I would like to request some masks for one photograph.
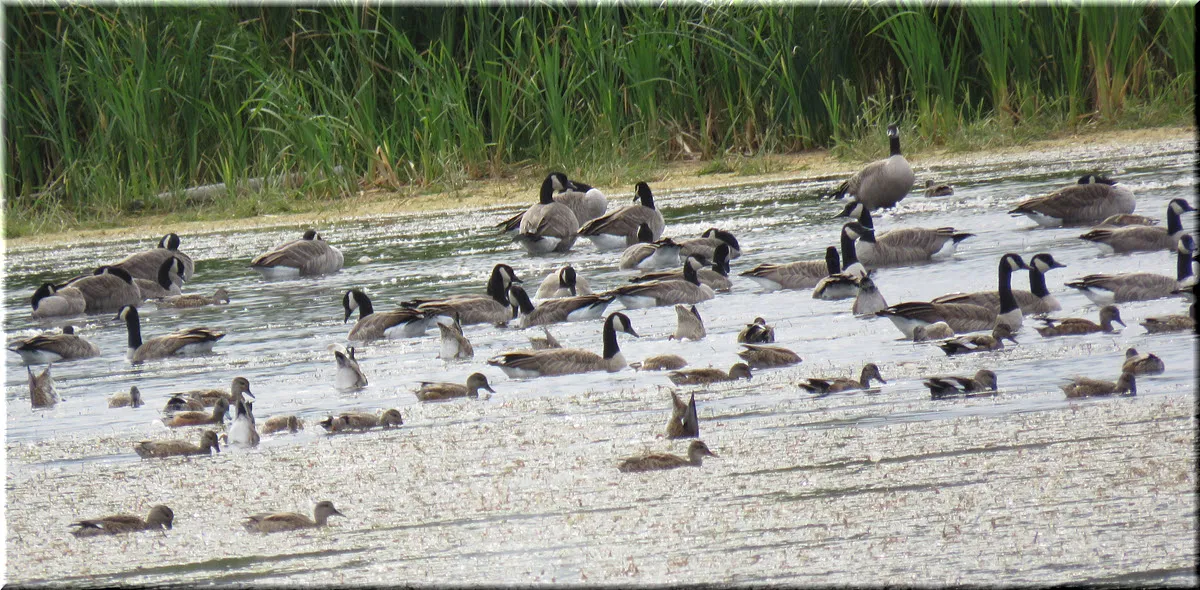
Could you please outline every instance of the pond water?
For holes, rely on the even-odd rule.
[[[508,263],[531,289],[566,260],[601,291],[637,274],[616,269],[617,253],[597,251],[584,239],[568,254],[530,258],[491,227],[516,209],[500,208],[366,219],[317,228],[346,255],[346,268],[332,276],[268,282],[247,267],[252,257],[301,234],[298,227],[181,236],[197,270],[184,292],[230,291],[230,305],[180,310],[141,309],[145,337],[198,325],[227,331],[212,355],[131,365],[124,358],[125,326],[108,314],[53,321],[31,320],[28,301],[34,288],[155,245],[131,240],[6,252],[5,333],[9,339],[70,323],[104,351],[99,358],[56,364],[52,371],[64,400],[51,410],[30,410],[25,370],[16,354],[6,354],[8,574],[11,581],[373,583],[672,583],[1054,582],[1088,580],[1195,583],[1195,337],[1190,333],[1147,335],[1137,322],[1147,316],[1186,312],[1182,298],[1122,304],[1126,328],[1114,334],[1042,339],[1027,320],[1018,343],[999,352],[948,358],[933,345],[907,343],[889,320],[853,318],[849,301],[814,301],[809,290],[764,293],[747,278],[734,276],[734,290],[698,306],[709,335],[699,343],[668,341],[677,321],[671,307],[627,311],[640,337],[618,336],[627,360],[671,351],[698,367],[737,363],[735,334],[757,315],[776,327],[777,342],[804,358],[798,367],[759,370],[752,381],[695,388],[704,440],[718,455],[699,468],[643,475],[617,473],[618,459],[647,451],[684,453],[687,443],[661,440],[672,386],[664,373],[632,371],[518,380],[484,364],[495,353],[523,347],[542,330],[468,326],[474,361],[442,362],[436,328],[422,338],[373,342],[356,350],[370,386],[352,394],[334,389],[335,362],[325,346],[346,341],[341,295],[362,287],[382,311],[410,298],[482,291],[493,264]],[[953,197],[908,196],[895,211],[875,215],[875,228],[951,226],[974,234],[948,262],[876,271],[875,282],[890,304],[995,287],[1000,255],[1048,252],[1068,267],[1046,275],[1066,317],[1097,317],[1097,307],[1062,283],[1090,273],[1141,270],[1174,274],[1174,253],[1104,256],[1077,236],[1087,228],[1045,229],[1005,213],[1018,200],[1050,191],[1094,170],[1112,174],[1136,193],[1139,213],[1161,218],[1170,198],[1195,198],[1195,144],[1172,141],[1105,150],[1072,149],[919,169],[917,175],[954,183]],[[658,195],[670,236],[694,236],[715,225],[736,234],[745,254],[732,263],[734,275],[762,262],[818,259],[838,239],[840,203],[818,198],[835,180],[824,178],[773,185]],[[140,461],[130,445],[144,438],[196,437],[164,428],[159,412],[172,391],[227,386],[235,375],[250,379],[258,418],[297,413],[309,426],[299,435],[266,437],[256,450],[229,449],[212,459]],[[1069,402],[1057,387],[1074,374],[1115,380],[1127,347],[1159,355],[1167,373],[1138,379],[1138,397]],[[159,502],[176,510],[173,532],[78,541],[67,534],[70,521],[117,512],[143,513]],[[241,530],[241,517],[265,510],[305,511],[329,498],[347,515],[322,531],[261,536]],[[334,410],[400,408],[406,424],[396,431],[326,438],[315,423]],[[934,374],[972,374],[981,367],[998,373],[999,396],[934,402],[920,380]],[[497,393],[488,399],[421,404],[412,393],[421,381],[462,381],[473,371],[485,372]],[[815,398],[794,385],[805,377],[854,376],[870,360],[888,381],[876,392]],[[600,320],[549,326],[564,346],[600,351]],[[147,404],[139,409],[108,409],[105,398],[137,384]],[[610,190],[610,208],[627,203],[632,189]],[[1029,288],[1024,272],[1014,275],[1014,287]]]

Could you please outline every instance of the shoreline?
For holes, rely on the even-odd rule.
[[[67,245],[113,239],[139,238],[156,239],[169,232],[188,234],[349,221],[369,217],[435,212],[532,203],[536,187],[522,178],[485,180],[470,183],[471,192],[459,189],[424,195],[382,190],[368,190],[332,203],[332,210],[257,216],[253,217],[170,222],[166,215],[137,218],[138,225],[39,234],[4,240],[4,251],[24,251],[52,245]],[[807,152],[764,156],[776,171],[760,174],[743,174],[736,172],[699,174],[711,160],[680,161],[665,164],[654,177],[647,179],[654,187],[656,194],[668,195],[673,192],[703,190],[808,180],[852,174],[865,163],[839,160],[824,149]],[[1088,141],[1088,150],[1102,149],[1106,146],[1159,143],[1165,141],[1196,138],[1197,128],[1176,126],[1078,133],[1021,144],[1008,145],[988,150],[952,151],[943,149],[917,152],[907,157],[918,171],[931,165],[950,166],[966,161],[977,161],[982,157],[1003,160],[1041,150],[1058,149],[1079,143],[1085,137]],[[597,186],[616,202],[632,188]]]

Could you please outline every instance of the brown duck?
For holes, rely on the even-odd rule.
[[[442,382],[422,382],[420,388],[414,393],[419,401],[432,401],[463,397],[469,397],[478,398],[480,389],[495,393],[484,374],[480,373],[473,373],[468,377],[465,385],[456,383]]]
[[[223,399],[216,402],[211,413],[200,411],[194,411],[178,412],[165,421],[166,426],[174,428],[179,427],[197,425],[222,424],[229,409],[229,402]]]
[[[672,392],[672,413],[667,426],[667,438],[671,439],[688,438],[699,438],[698,418],[694,394],[692,394],[688,403],[684,404],[675,392]]]
[[[220,447],[217,435],[213,430],[206,430],[201,433],[199,446],[180,440],[162,440],[158,441],[148,440],[141,441],[134,444],[134,450],[141,458],[162,458],[174,456],[186,456],[201,455],[208,456],[215,452],[220,453]]]
[[[744,363],[737,363],[731,367],[728,373],[719,369],[711,368],[705,368],[681,370],[668,372],[668,377],[675,385],[693,385],[732,381],[743,378],[748,379],[752,378],[750,366]]]
[[[681,369],[687,365],[687,361],[678,355],[670,354],[651,356],[640,362],[630,363],[630,367],[640,371],[657,371],[668,370],[672,371]]]
[[[617,469],[622,472],[641,472],[673,469],[687,466],[700,467],[704,456],[718,457],[715,453],[711,452],[704,442],[696,440],[689,445],[687,458],[669,454],[651,454],[643,456],[627,458],[621,461]]]
[[[1125,325],[1120,316],[1118,308],[1112,305],[1107,305],[1100,309],[1100,324],[1081,318],[1070,318],[1059,320],[1047,318],[1040,320],[1046,325],[1034,328],[1044,337],[1067,335],[1081,335],[1099,332],[1110,333],[1114,332],[1113,321],[1124,327]]]
[[[403,425],[403,420],[399,410],[389,409],[384,411],[379,415],[363,412],[345,412],[338,415],[329,417],[319,423],[329,434],[353,431],[363,431],[377,427],[387,429]]]
[[[69,526],[79,527],[71,533],[77,537],[86,537],[123,534],[148,530],[163,529],[171,529],[173,524],[173,511],[165,505],[156,505],[150,511],[145,521],[134,515],[120,514],[96,519],[84,520],[73,523]]]
[[[137,408],[144,405],[140,391],[137,386],[131,386],[129,392],[124,392],[115,394],[108,399],[108,408],[129,407]]]
[[[876,364],[868,363],[862,369],[859,380],[848,378],[837,378],[823,379],[811,378],[801,382],[799,386],[810,392],[821,394],[835,393],[848,391],[869,389],[872,378],[886,385],[886,381],[882,377]]]
[[[292,433],[296,433],[303,428],[303,421],[294,415],[288,415],[284,416],[274,416],[266,420],[261,428],[262,434],[272,434],[285,431]]]
[[[330,501],[322,501],[317,503],[314,512],[315,520],[301,514],[288,512],[276,513],[260,513],[248,516],[243,522],[243,526],[250,532],[272,533],[327,526],[329,517],[336,515],[343,516]]]
[[[1133,373],[1123,371],[1116,382],[1101,381],[1084,377],[1075,377],[1070,384],[1060,386],[1068,398],[1073,398],[1099,396],[1104,396],[1121,393],[1127,393],[1131,395],[1136,395],[1136,381]]]
[[[777,346],[773,346],[750,344],[743,344],[744,350],[737,353],[739,357],[746,361],[751,368],[772,368],[793,365],[802,362],[801,358],[795,353],[789,349]]]
[[[1126,358],[1122,367],[1122,371],[1131,373],[1135,375],[1158,375],[1165,372],[1165,365],[1161,359],[1152,353],[1147,353],[1139,354],[1135,348],[1129,348],[1126,352]]]

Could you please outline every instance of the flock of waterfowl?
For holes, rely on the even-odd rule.
[[[1135,200],[1128,188],[1100,175],[1084,175],[1078,182],[1017,204],[1011,214],[1028,216],[1042,226],[1096,225],[1080,238],[1099,244],[1107,254],[1163,249],[1178,252],[1175,276],[1145,272],[1089,275],[1066,283],[1102,306],[1098,324],[1084,318],[1047,318],[1061,308],[1046,285],[1045,272],[1065,267],[1046,252],[1029,258],[1007,252],[998,261],[998,289],[888,305],[872,279],[875,270],[949,258],[970,234],[951,227],[878,229],[870,213],[895,206],[913,190],[916,175],[901,153],[898,128],[889,125],[890,157],[870,164],[838,186],[833,196],[851,198],[837,218],[850,218],[822,259],[765,263],[739,273],[768,290],[811,290],[814,299],[851,300],[854,315],[887,317],[908,340],[933,343],[948,356],[1000,350],[1006,340],[1015,344],[1026,315],[1036,317],[1042,338],[1113,331],[1113,322],[1125,325],[1115,303],[1191,295],[1195,241],[1183,231],[1180,215],[1193,209],[1183,198],[1170,201],[1164,228],[1151,218],[1134,215]],[[483,292],[403,301],[391,309],[377,310],[367,292],[354,287],[343,294],[344,322],[358,315],[346,338],[350,342],[422,337],[434,326],[439,327],[442,359],[471,361],[475,354],[465,327],[482,323],[542,328],[543,337],[532,337],[528,348],[496,352],[485,363],[516,379],[625,369],[617,333],[639,337],[628,314],[605,311],[616,301],[627,310],[674,305],[678,325],[670,339],[700,340],[709,337],[698,306],[731,289],[730,264],[744,253],[732,233],[715,227],[696,237],[666,237],[667,227],[647,183],[636,183],[634,204],[612,210],[600,191],[554,171],[542,182],[538,202],[497,226],[531,255],[571,251],[580,236],[589,239],[599,251],[613,251],[612,265],[644,274],[602,292],[569,263],[546,276],[531,299],[514,267],[501,263],[493,268]],[[33,318],[113,313],[126,326],[129,362],[143,363],[180,355],[206,354],[227,334],[200,326],[143,338],[138,308],[144,302],[176,308],[229,303],[225,288],[209,296],[182,293],[181,287],[196,271],[176,234],[168,234],[155,247],[65,281],[40,285],[31,298]],[[173,393],[164,406],[162,423],[169,427],[200,426],[198,445],[185,440],[140,441],[133,448],[143,459],[220,453],[220,444],[255,447],[263,434],[298,432],[305,422],[297,415],[274,416],[258,425],[249,380],[237,376],[228,389]],[[729,369],[691,368],[680,355],[656,355],[630,365],[641,371],[662,371],[675,386],[701,385],[752,378],[752,371],[795,365],[802,359],[792,350],[775,345],[775,329],[759,316],[736,335],[741,360]],[[28,369],[31,403],[36,408],[53,406],[58,400],[49,364],[98,356],[103,352],[69,327],[9,342],[27,365],[48,364],[39,375]],[[252,259],[250,267],[269,279],[330,274],[343,268],[343,253],[310,228],[302,237]],[[1136,393],[1135,375],[1162,373],[1166,369],[1156,356],[1129,349],[1116,382],[1077,377],[1061,389],[1070,397]],[[76,522],[74,535],[85,536],[172,527],[173,513],[165,506],[155,506],[145,520],[130,514]],[[933,399],[994,394],[998,389],[997,371],[984,368],[972,376],[930,376],[923,381]],[[321,501],[313,519],[296,513],[254,514],[245,519],[246,529],[267,532],[322,526],[339,511],[329,501]],[[342,412],[318,422],[330,435],[404,425],[399,410],[386,408],[378,413]],[[700,466],[704,456],[716,456],[701,440],[694,440],[686,457],[658,453],[620,460],[618,470],[632,472]],[[859,377],[809,377],[798,386],[818,396],[870,389],[873,381],[887,383],[875,363],[866,363]],[[423,402],[495,393],[482,371],[459,383],[423,382],[413,394]],[[600,351],[562,347],[545,326],[602,319]],[[674,391],[666,438],[700,438],[695,395],[685,405]],[[354,390],[368,385],[353,348],[333,344],[337,389]],[[1149,333],[1195,330],[1195,303],[1186,314],[1144,318],[1141,323]],[[108,399],[109,407],[139,406],[145,403],[137,387]],[[952,193],[952,188],[927,181],[924,193],[931,198]],[[1028,271],[1030,290],[1013,289],[1012,274]]]

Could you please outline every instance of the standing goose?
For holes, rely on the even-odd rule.
[[[1196,210],[1184,199],[1177,198],[1171,200],[1166,211],[1167,228],[1143,225],[1132,225],[1114,228],[1096,228],[1078,237],[1083,240],[1093,242],[1105,253],[1125,253],[1142,251],[1175,250],[1184,231],[1180,217],[1182,213]]]
[[[694,393],[691,394],[689,402],[685,405],[676,393],[672,391],[672,414],[668,421],[667,434],[667,439],[694,438],[699,438],[698,417]]]
[[[1177,247],[1177,272],[1175,280],[1165,275],[1143,272],[1116,274],[1092,274],[1064,284],[1068,287],[1077,289],[1095,303],[1101,305],[1134,301],[1150,300],[1173,296],[1193,279],[1191,252],[1194,248],[1194,239],[1185,233],[1181,238]]]
[[[230,406],[226,400],[221,399],[214,405],[211,413],[200,411],[196,411],[180,412],[175,414],[163,423],[167,426],[173,428],[197,425],[222,424]]]
[[[551,252],[565,252],[570,250],[577,238],[579,223],[573,211],[565,205],[554,201],[554,190],[569,186],[566,177],[563,173],[552,173],[544,180],[540,190],[540,200],[524,213],[517,235],[512,239],[531,254],[543,254]]]
[[[616,335],[618,331],[637,337],[628,317],[622,313],[617,312],[609,315],[604,322],[603,335],[603,356],[586,350],[565,348],[540,350],[523,350],[503,353],[488,360],[488,364],[502,369],[509,377],[524,378],[582,373],[597,371],[617,372],[626,366],[626,361],[620,351]]]
[[[697,271],[689,259],[683,264],[682,279],[670,279],[623,285],[608,292],[608,294],[620,300],[627,309],[634,309],[679,304],[695,304],[715,298],[715,291],[710,287],[700,283]]]
[[[199,307],[210,305],[228,304],[230,301],[229,293],[225,288],[219,287],[211,296],[196,294],[184,294],[165,297],[154,301],[158,308],[186,308]]]
[[[766,323],[765,319],[761,317],[756,317],[751,324],[747,324],[745,328],[738,334],[736,341],[739,343],[773,343],[775,339],[774,329]]]
[[[1120,316],[1119,309],[1113,305],[1107,305],[1100,309],[1099,315],[1101,320],[1099,324],[1083,318],[1073,318],[1061,319],[1045,318],[1041,320],[1044,325],[1034,328],[1044,337],[1068,335],[1081,335],[1099,332],[1110,333],[1114,332],[1113,322],[1119,323],[1122,327],[1126,326]]]
[[[861,369],[860,379],[856,380],[849,378],[828,378],[824,379],[812,378],[802,381],[799,386],[810,392],[820,394],[838,393],[840,392],[870,389],[872,378],[884,384],[888,383],[882,377],[876,364],[868,363]]]
[[[1116,382],[1102,381],[1084,377],[1074,377],[1071,383],[1060,386],[1068,398],[1090,397],[1097,396],[1106,396],[1116,394],[1123,394],[1136,395],[1136,379],[1132,372],[1123,371]]]
[[[84,520],[73,523],[69,526],[78,527],[70,533],[79,538],[97,536],[124,534],[149,530],[171,529],[173,522],[173,511],[165,505],[157,505],[152,508],[144,521],[137,516],[126,514],[119,514],[96,519]]]
[[[1032,258],[1029,267],[1030,290],[1011,290],[1023,315],[1044,314],[1061,310],[1061,306],[1055,297],[1049,292],[1045,280],[1045,273],[1052,269],[1067,267],[1057,262],[1049,253],[1039,253]],[[979,291],[981,292],[948,294],[933,299],[932,303],[964,303],[981,306],[1000,313],[1000,298],[999,291]]]
[[[622,472],[641,472],[673,469],[687,466],[700,467],[704,456],[718,457],[701,441],[695,440],[689,446],[687,459],[671,454],[653,454],[637,457],[626,458],[619,463],[618,470]]]
[[[334,353],[337,369],[335,380],[335,388],[341,391],[351,391],[361,389],[367,386],[368,382],[355,357],[355,350],[352,346],[348,349],[337,344],[331,344],[326,348]]]
[[[518,326],[522,328],[571,321],[581,321],[600,318],[613,299],[612,295],[591,295],[551,299],[545,300],[535,307],[522,287],[514,285],[509,288],[511,298],[515,303],[518,314]]]
[[[1003,255],[999,264],[999,291],[1000,305],[999,314],[988,308],[965,303],[906,302],[891,306],[877,314],[889,318],[897,328],[903,332],[906,339],[913,339],[913,329],[919,325],[926,325],[944,321],[958,334],[993,329],[997,323],[1006,323],[1016,333],[1023,324],[1023,316],[1011,289],[1011,273],[1015,270],[1029,268],[1022,258],[1013,252]]]
[[[1196,304],[1194,301],[1189,307],[1189,313],[1185,315],[1183,314],[1173,314],[1161,316],[1148,317],[1141,321],[1140,325],[1144,327],[1147,333],[1164,333],[1189,330],[1194,330],[1196,325]]]
[[[32,318],[38,318],[57,317],[79,315],[85,312],[87,303],[81,291],[77,288],[65,285],[57,286],[51,283],[43,283],[34,293],[31,298],[32,310]]]
[[[359,289],[351,289],[343,295],[344,323],[350,318],[354,310],[358,310],[359,318],[347,336],[350,341],[366,342],[387,338],[403,338],[423,336],[426,332],[430,320],[425,314],[410,308],[403,308],[382,312],[375,312],[370,297]]]
[[[696,341],[702,340],[706,335],[706,330],[702,319],[695,305],[687,306],[677,303],[674,307],[677,317],[677,326],[675,332],[671,335],[669,339],[683,340],[684,338]]]
[[[493,267],[484,295],[457,295],[439,299],[419,299],[403,302],[401,306],[413,308],[429,317],[439,316],[456,317],[462,326],[484,323],[505,324],[512,316],[511,304],[508,294],[508,288],[514,283],[521,283],[512,268],[505,264],[498,264]]]
[[[50,372],[53,364],[48,364],[38,376],[33,373],[31,368],[27,365],[28,382],[32,408],[35,409],[52,407],[57,404],[60,399],[57,393],[55,382]]]
[[[786,263],[764,263],[739,274],[753,280],[765,290],[790,289],[807,289],[815,287],[822,278],[841,272],[841,263],[836,246],[828,246],[824,261],[809,260]]]
[[[130,407],[135,408],[141,407],[144,403],[138,386],[131,386],[130,391],[115,394],[108,398],[108,408]]]
[[[138,288],[140,294],[143,299],[156,299],[165,297],[181,295],[180,286],[183,280],[182,276],[185,268],[181,260],[173,256],[164,260],[159,269],[155,280],[147,280],[135,277],[133,279],[134,283]]]
[[[1122,371],[1131,373],[1135,375],[1158,375],[1165,372],[1165,364],[1160,358],[1151,353],[1145,353],[1139,354],[1135,348],[1129,348],[1126,352],[1126,357],[1122,367]]]
[[[579,276],[576,271],[571,265],[567,264],[545,278],[540,285],[536,294],[537,299],[546,299],[593,294],[586,279]]]
[[[186,254],[179,250],[181,243],[180,237],[174,233],[168,233],[161,238],[156,248],[132,254],[112,266],[124,270],[134,277],[152,281],[157,279],[157,274],[163,261],[172,257],[178,258],[184,264],[184,270],[180,273],[184,281],[191,280],[194,274],[194,261]]]
[[[470,341],[466,338],[461,323],[455,318],[448,323],[441,321],[437,322],[440,334],[440,351],[439,358],[446,360],[464,360],[473,358],[474,350]]]
[[[701,284],[706,285],[715,291],[727,292],[733,287],[728,275],[730,270],[728,260],[730,248],[725,244],[721,244],[717,247],[714,260],[710,268],[704,268],[706,258],[699,255],[693,255],[686,258],[696,266],[697,277]],[[682,279],[682,270],[672,270],[646,273],[629,281],[633,283],[640,283],[659,280]]]
[[[858,293],[859,280],[867,276],[867,272],[863,264],[859,261],[856,253],[857,247],[856,242],[872,241],[875,239],[873,229],[865,226],[858,222],[849,222],[844,225],[841,232],[840,239],[842,254],[842,271],[822,278],[815,287],[812,295],[813,299],[832,300],[837,300],[855,297]]]
[[[467,379],[465,385],[445,382],[428,382],[422,381],[419,388],[415,393],[418,401],[435,401],[463,397],[478,398],[481,389],[492,393],[496,393],[491,387],[485,375],[481,373],[473,373]]]
[[[930,390],[931,398],[935,400],[958,396],[966,396],[977,393],[989,394],[997,391],[997,377],[994,372],[986,369],[981,369],[971,378],[956,376],[940,376],[928,378],[922,382]]]
[[[874,316],[879,312],[887,308],[888,304],[873,281],[870,277],[863,277],[858,280],[858,292],[852,306],[852,314],[856,316]]]
[[[265,278],[271,279],[288,278],[299,276],[310,276],[336,273],[342,268],[344,260],[342,253],[323,239],[314,229],[307,229],[301,239],[286,243],[271,251],[254,258],[251,262],[251,268],[263,274]]]
[[[168,334],[151,338],[143,342],[141,334],[139,315],[135,306],[124,306],[115,318],[126,322],[128,341],[128,359],[134,363],[165,358],[171,356],[186,356],[211,352],[214,344],[225,336],[224,332],[202,327],[178,330]]]
[[[661,268],[679,266],[681,258],[679,254],[682,248],[671,238],[664,238],[657,241],[653,240],[652,231],[648,223],[641,223],[637,235],[638,242],[627,247],[621,255],[618,266],[621,270]]]
[[[100,350],[96,345],[84,338],[75,334],[73,326],[68,325],[63,328],[61,333],[44,333],[28,338],[11,340],[8,349],[20,355],[24,364],[44,364],[61,361],[91,358],[100,355]]]
[[[728,372],[713,368],[702,368],[682,370],[675,370],[668,373],[668,378],[676,385],[695,385],[734,381],[740,379],[752,379],[751,367],[745,363],[735,363]]]
[[[947,226],[933,229],[929,228],[902,228],[894,229],[859,240],[856,250],[856,256],[867,269],[908,265],[938,259],[950,258],[955,252],[959,243],[975,235],[970,233],[956,232],[955,228]],[[863,227],[873,228],[873,221],[869,209],[862,202],[851,201],[836,218],[848,217],[856,219]]]
[[[86,304],[86,313],[110,313],[126,306],[135,306],[141,303],[144,299],[132,276],[124,270],[109,266],[100,266],[91,275],[75,279],[68,283],[67,287],[76,289],[82,294]]]
[[[736,237],[728,231],[716,228],[709,228],[703,232],[700,238],[689,238],[676,240],[681,247],[680,257],[693,256],[702,256],[708,259],[715,259],[717,255],[716,250],[723,245],[728,247],[727,259],[732,260],[740,257],[742,253]]]
[[[1044,227],[1093,223],[1099,222],[1115,214],[1132,214],[1136,205],[1136,199],[1130,190],[1103,176],[1089,174],[1081,177],[1076,184],[1067,186],[1047,195],[1036,197],[1022,201],[1013,210],[1009,211],[1010,215],[1025,215]]]
[[[195,445],[183,440],[144,440],[134,444],[134,450],[141,458],[162,458],[176,456],[210,456],[213,452],[220,453],[219,439],[215,431],[205,430],[200,433],[200,445]]]
[[[832,196],[839,199],[848,195],[853,196],[872,210],[893,207],[909,193],[915,181],[915,176],[909,164],[901,154],[899,129],[897,125],[892,124],[887,127],[891,155],[885,159],[871,163],[840,185]]]
[[[236,415],[229,428],[228,441],[231,446],[248,447],[256,447],[261,440],[255,424],[251,402],[238,401],[236,407]]]
[[[661,213],[656,209],[652,193],[645,181],[636,183],[634,201],[641,204],[627,206],[594,219],[584,224],[579,230],[579,234],[591,240],[596,247],[602,250],[610,250],[623,249],[638,242],[637,232],[641,224],[646,223],[651,231],[651,242],[661,239],[665,227],[665,223]]]
[[[1000,350],[1004,347],[1003,340],[1007,339],[1017,345],[1017,341],[1011,327],[1004,323],[998,323],[993,329],[991,334],[982,334],[962,336],[939,343],[938,347],[948,356],[967,354],[981,352]]]
[[[950,196],[954,194],[952,186],[948,184],[940,184],[931,179],[927,179],[924,186],[924,193],[926,197],[935,197]]]
[[[329,501],[321,501],[316,504],[314,511],[314,519],[310,519],[304,515],[289,512],[273,513],[260,513],[251,515],[245,518],[243,525],[245,529],[251,532],[272,533],[328,526],[328,519],[332,516],[345,516]]]
[[[750,367],[755,369],[764,368],[773,368],[794,365],[803,361],[795,352],[783,347],[752,344],[742,344],[744,349],[736,354],[748,363]]]

